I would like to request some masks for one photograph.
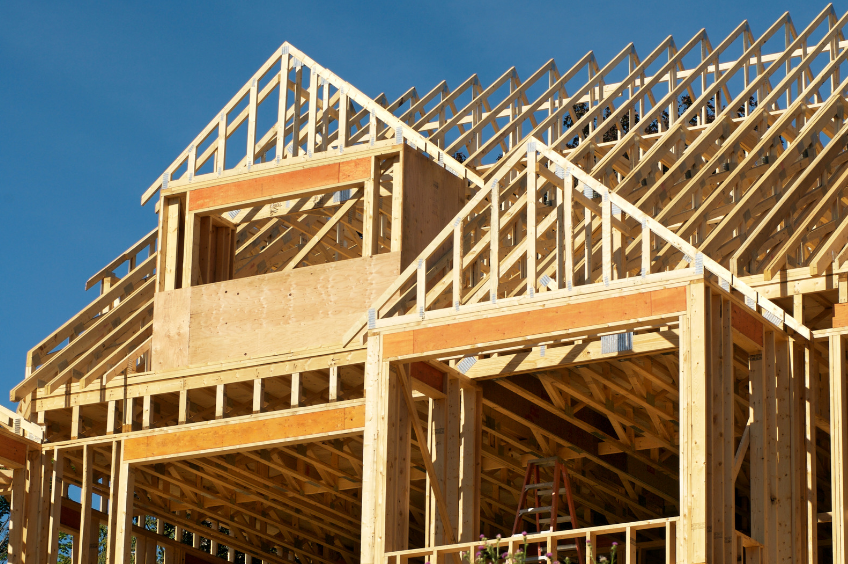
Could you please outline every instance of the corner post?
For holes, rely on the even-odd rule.
[[[708,506],[707,494],[709,488],[707,466],[708,438],[707,413],[703,398],[708,397],[708,344],[709,339],[708,312],[710,289],[703,281],[699,280],[688,285],[687,314],[681,319],[680,360],[680,504],[681,510],[678,539],[678,558],[687,563],[708,562]]]
[[[847,402],[845,348],[843,335],[833,335],[829,337],[830,361],[830,419],[831,441],[831,472],[832,496],[831,507],[834,508],[832,520],[833,562],[845,562],[848,552],[846,545],[846,531],[848,527],[848,515],[845,511],[847,483],[845,469],[848,464],[846,456],[846,434],[848,434],[848,417],[843,416],[848,408]],[[836,511],[836,508],[843,508],[843,511]]]

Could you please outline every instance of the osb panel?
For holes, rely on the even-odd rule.
[[[152,351],[153,370],[158,371],[184,366],[188,364],[189,339],[189,309],[191,288],[155,293],[154,302],[153,337],[151,345]]]
[[[412,354],[418,354],[489,342],[494,342],[577,328],[616,323],[640,318],[686,311],[686,287],[681,287],[589,301],[519,313],[488,317],[484,319],[455,323],[441,326],[416,329],[403,333],[383,335],[383,357],[390,358]]]
[[[466,203],[465,195],[467,181],[461,179],[409,147],[404,145],[403,152],[403,226],[401,268],[408,266],[420,253],[456,215]],[[437,256],[441,253],[437,251],[433,256]]]
[[[339,163],[333,163],[272,175],[242,180],[220,185],[202,188],[192,191],[189,200],[189,211],[193,211],[232,204],[238,202],[270,197],[360,180],[364,181],[370,177],[370,158],[361,158]]]
[[[365,414],[364,404],[291,415],[283,413],[279,417],[256,420],[232,421],[225,425],[206,426],[198,428],[178,430],[155,435],[126,439],[124,443],[124,461],[129,462],[175,456],[190,456],[194,454],[219,450],[256,447],[324,434],[358,430],[364,428]]]
[[[341,344],[343,334],[400,273],[398,253],[387,253],[368,258],[355,259],[195,287],[191,288],[189,353],[188,364],[194,365],[266,356],[296,350]]]

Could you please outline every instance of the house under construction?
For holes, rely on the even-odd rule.
[[[682,44],[669,37],[647,54],[628,45],[608,62],[589,53],[563,67],[551,60],[528,76],[511,67],[490,83],[472,74],[464,83],[409,89],[397,100],[367,95],[285,42],[140,196],[155,205],[158,226],[84,283],[97,297],[27,353],[24,378],[10,392],[19,408],[0,417],[0,489],[11,501],[9,563],[57,564],[60,534],[71,535],[73,564],[214,564],[225,560],[269,564],[454,564],[473,559],[482,535],[499,540],[504,553],[526,547],[527,562],[585,561],[617,551],[618,563],[846,563],[848,467],[848,115],[848,18],[829,6],[802,28],[786,14],[762,31],[743,23],[714,43],[703,30]]]

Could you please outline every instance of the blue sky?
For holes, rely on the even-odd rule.
[[[4,323],[0,332],[0,400],[9,407],[8,390],[22,379],[26,351],[93,299],[96,291],[83,292],[84,281],[156,225],[153,205],[139,206],[140,195],[285,39],[372,97],[384,91],[391,100],[413,85],[423,94],[444,78],[453,87],[476,71],[484,84],[514,65],[524,78],[552,57],[563,70],[592,49],[602,65],[631,41],[643,57],[670,33],[681,46],[703,27],[715,45],[746,17],[758,36],[785,11],[790,11],[797,29],[803,29],[826,4],[812,1],[687,2],[681,1],[630,2],[598,0],[591,2],[262,2],[76,2],[5,2],[0,5],[0,190],[4,211],[5,256],[0,265],[0,300]],[[841,15],[847,6],[836,4]]]

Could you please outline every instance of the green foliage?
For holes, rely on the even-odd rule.
[[[65,533],[59,532],[59,545],[58,564],[71,564],[72,560],[73,541],[73,537]]]
[[[0,562],[5,563],[8,558],[9,524],[10,510],[9,500],[2,496],[0,496]]]

